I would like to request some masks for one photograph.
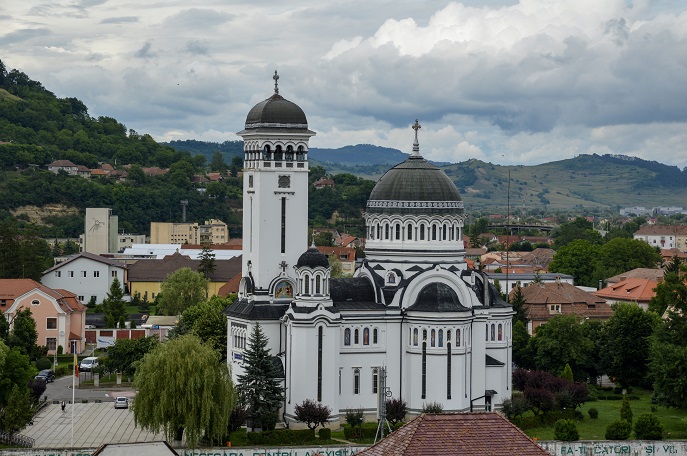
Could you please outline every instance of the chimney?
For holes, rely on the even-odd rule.
[[[603,279],[599,279],[598,283],[598,287],[597,290],[601,290],[603,287]]]

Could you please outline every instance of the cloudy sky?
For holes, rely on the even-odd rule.
[[[368,142],[411,152],[415,117],[421,122],[420,146],[423,155],[434,160],[455,162],[475,158],[499,164],[536,164],[588,153],[629,155],[687,167],[687,3],[683,0],[466,0],[460,3],[441,0],[291,0],[287,2],[272,0],[1,0],[0,5],[0,58],[8,68],[20,69],[60,97],[76,97],[86,103],[92,116],[111,116],[140,133],[149,133],[158,140],[193,139],[216,141],[235,140],[250,107],[273,94],[273,72],[278,69],[280,93],[303,108],[316,135],[310,142],[313,147],[337,147]]]

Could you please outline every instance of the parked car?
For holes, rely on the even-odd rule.
[[[127,409],[128,407],[128,399],[125,397],[116,397],[114,403],[114,408],[117,409],[124,408],[122,409]]]
[[[44,369],[46,370],[41,370],[35,377],[35,379],[38,379],[43,380],[47,383],[54,382],[55,378],[55,374],[54,371],[49,369]]]
[[[83,359],[79,365],[79,371],[82,372],[89,372],[93,370],[94,368],[98,367],[98,358],[96,357],[88,357]]]

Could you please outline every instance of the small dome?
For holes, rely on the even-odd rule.
[[[296,104],[287,100],[277,93],[276,93],[269,98],[255,105],[248,113],[245,124],[246,129],[265,127],[279,127],[302,128],[307,128],[307,120],[304,111]]]
[[[411,156],[409,159],[395,166],[382,176],[372,191],[367,206],[367,211],[373,213],[410,213],[414,214],[455,213],[463,213],[463,203],[457,188],[451,180],[441,169],[419,156]]]
[[[329,268],[329,262],[327,256],[320,252],[315,246],[311,247],[299,257],[296,265],[298,268],[305,267],[313,268],[320,267]]]

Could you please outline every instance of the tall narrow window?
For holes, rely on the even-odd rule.
[[[502,324],[499,323],[498,326],[498,341],[502,341],[502,330],[503,332]]]
[[[381,239],[381,225],[377,225],[377,239]]]
[[[447,399],[451,399],[451,363],[452,359],[451,354],[451,344],[447,342]]]
[[[447,228],[446,224],[443,225],[442,234],[442,238],[443,240],[447,240]]]
[[[373,339],[372,343],[376,345],[378,342],[378,330],[379,329],[375,328],[373,330]]]
[[[390,234],[389,225],[387,222],[385,225],[385,239],[388,240],[390,239]]]
[[[455,343],[456,341],[456,347],[460,347],[461,345],[461,331],[462,330],[458,329],[456,331],[456,338]]]
[[[369,328],[365,327],[363,331],[363,345],[369,345],[369,338],[370,334]]]
[[[414,346],[418,346],[418,330],[416,327],[413,331],[413,344]]]
[[[407,230],[407,238],[408,240],[412,240],[412,225],[408,225]]]
[[[358,368],[354,369],[354,379],[353,390],[353,394],[360,394],[360,370],[361,369]]]
[[[432,240],[437,240],[437,227],[436,225],[432,225]]]
[[[426,399],[426,352],[427,344],[425,340],[422,345],[422,361],[421,384],[421,399]]]
[[[395,227],[395,238],[396,240],[400,240],[401,236],[401,228],[400,224],[396,224]]]
[[[423,224],[420,225],[420,230],[419,239],[421,240],[425,240],[425,225]]]
[[[495,325],[493,324],[491,324],[491,341],[495,341],[496,337],[495,336]]]
[[[434,329],[432,329],[431,332],[431,347],[435,347],[435,339],[436,333]]]
[[[373,368],[372,377],[372,393],[374,394],[378,394],[379,376],[379,372],[378,368]]]
[[[356,328],[354,331],[354,344],[357,345],[360,343],[359,340],[359,329]]]
[[[315,294],[317,295],[321,294],[321,277],[318,275],[316,275],[315,278]]]
[[[350,346],[351,344],[351,332],[350,328],[346,328],[344,331],[344,345],[346,346]]]
[[[286,198],[282,196],[281,203],[281,253],[285,253],[286,235]]]
[[[318,361],[317,372],[317,380],[318,384],[317,388],[317,398],[318,402],[322,402],[322,366],[323,344],[323,328],[321,325],[318,329],[318,358],[317,363]]]
[[[309,295],[310,293],[310,277],[307,273],[305,276],[304,274],[304,293],[305,295]]]
[[[439,329],[438,334],[438,345],[439,347],[443,347],[443,334],[444,334],[442,329]]]

